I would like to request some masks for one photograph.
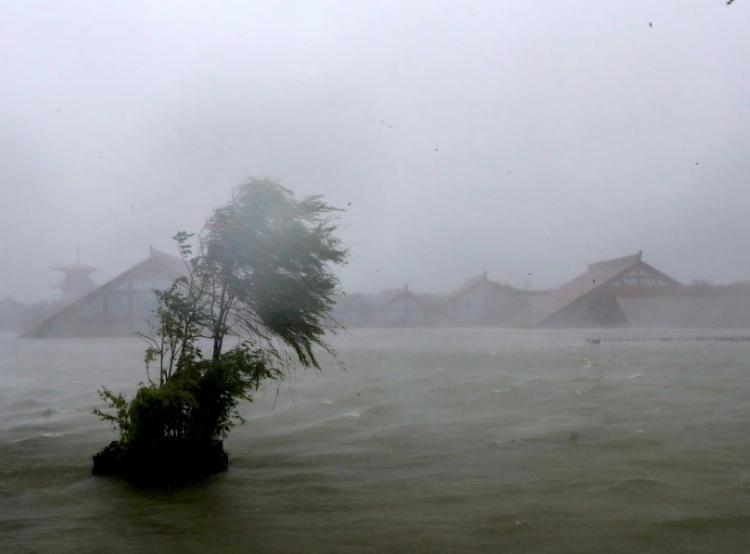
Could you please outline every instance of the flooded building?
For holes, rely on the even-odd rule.
[[[437,310],[435,304],[426,297],[412,293],[407,284],[403,289],[373,308],[368,319],[369,324],[380,326],[422,326],[434,324],[437,320]]]
[[[95,284],[91,277],[91,272],[98,271],[93,267],[79,262],[78,255],[75,263],[52,268],[64,274],[63,280],[55,287],[62,291],[62,297],[61,299],[64,304],[70,304],[96,288]]]
[[[332,309],[332,317],[336,323],[345,327],[357,327],[366,326],[369,322],[372,305],[371,301],[366,295],[359,293],[352,293],[350,294],[342,294],[335,298],[335,303]]]
[[[116,336],[131,335],[138,331],[147,332],[149,328],[147,321],[153,317],[153,311],[156,306],[156,297],[153,290],[166,290],[176,278],[186,273],[184,262],[179,258],[151,249],[147,258],[101,286],[85,294],[74,302],[63,307],[25,331],[21,336],[28,338],[64,337],[81,336]]]
[[[454,325],[509,325],[519,312],[523,311],[526,304],[522,298],[521,292],[508,285],[490,280],[485,272],[480,275],[469,279],[449,295],[442,303],[440,311],[445,318],[447,323]]]
[[[632,324],[618,294],[627,292],[631,294],[649,292],[653,294],[667,287],[680,287],[680,283],[642,260],[642,251],[636,254],[589,264],[587,270],[567,283],[544,296],[536,305],[525,314],[525,325],[533,327],[556,327],[563,326],[580,327],[625,326]]]
[[[750,328],[750,284],[719,285],[695,284],[688,286],[678,286],[654,288],[629,288],[618,291],[617,298],[629,325],[635,327],[662,328]]]
[[[11,297],[9,294],[4,299],[0,300],[0,332],[9,331],[14,331],[19,329],[19,327],[27,317],[27,308],[25,305]]]

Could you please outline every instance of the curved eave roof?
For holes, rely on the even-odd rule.
[[[540,304],[537,310],[531,315],[529,323],[532,327],[540,325],[569,305],[589,295],[607,285],[620,276],[628,272],[639,265],[660,276],[672,284],[679,285],[677,281],[642,261],[642,252],[637,254],[589,264],[588,270],[573,279],[559,288],[551,292]]]
[[[44,337],[43,330],[57,319],[64,317],[72,311],[77,309],[77,306],[88,301],[92,298],[113,287],[113,285],[125,279],[138,272],[143,268],[155,264],[168,268],[177,275],[183,275],[187,273],[185,265],[181,258],[167,254],[152,248],[149,257],[138,263],[107,282],[86,294],[74,302],[63,307],[54,313],[40,321],[37,322],[19,336],[22,338],[37,338]]]

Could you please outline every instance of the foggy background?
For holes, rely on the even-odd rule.
[[[149,245],[174,253],[170,237],[179,230],[198,231],[211,210],[229,199],[232,187],[248,176],[272,176],[301,196],[322,193],[331,204],[348,208],[340,217],[340,235],[353,254],[340,276],[347,291],[371,292],[407,283],[417,292],[444,292],[481,271],[517,287],[554,288],[585,269],[586,262],[644,251],[644,260],[685,283],[700,277],[717,283],[750,279],[750,31],[750,4],[739,0],[728,8],[722,0],[537,1],[423,2],[30,2],[0,0],[0,297],[9,294],[24,302],[56,297],[60,275],[49,268],[74,261],[78,243],[82,261],[102,269],[92,276],[98,285],[146,257]]]

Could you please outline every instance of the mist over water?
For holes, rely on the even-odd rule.
[[[60,300],[54,267],[81,261],[99,286],[145,258],[150,248],[174,253],[173,234],[199,231],[212,209],[229,200],[232,187],[251,176],[275,177],[299,197],[321,194],[337,208],[337,233],[352,255],[339,277],[348,296],[408,290],[440,302],[473,274],[529,291],[555,289],[596,261],[636,253],[681,284],[747,284],[750,273],[750,74],[748,70],[750,0],[581,1],[238,2],[36,1],[0,3],[0,309],[42,301],[39,310],[6,318],[20,329]],[[354,329],[331,339],[347,371],[329,361],[322,372],[301,372],[259,391],[253,404],[242,407],[248,423],[229,434],[230,471],[171,490],[142,489],[115,478],[91,477],[92,456],[117,435],[93,414],[100,387],[133,393],[144,376],[142,343],[135,339],[31,341],[0,335],[0,554],[392,552],[679,554],[750,553],[750,342],[586,340],[708,337],[724,331],[445,329]],[[727,295],[711,306],[733,325],[745,326],[746,303]],[[629,316],[655,305],[631,296]]]
[[[749,383],[746,376],[750,347],[747,343],[697,342],[635,342],[587,344],[589,337],[649,338],[643,331],[513,331],[493,329],[354,330],[333,339],[347,371],[330,364],[321,372],[298,373],[280,385],[266,387],[243,411],[249,422],[233,431],[226,445],[231,457],[229,472],[172,491],[139,489],[117,479],[90,476],[91,456],[115,434],[89,412],[99,403],[95,391],[102,383],[116,390],[131,390],[144,375],[140,362],[143,345],[135,339],[29,341],[3,337],[0,371],[0,552],[439,552],[746,552],[750,497]]]

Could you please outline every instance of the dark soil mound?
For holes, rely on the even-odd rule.
[[[221,440],[206,444],[194,444],[176,440],[171,441],[167,440],[156,446],[124,448],[119,442],[113,441],[93,457],[94,466],[91,472],[95,475],[117,475],[138,483],[160,486],[169,486],[192,479],[203,477],[226,470],[228,466],[228,456],[223,448]]]

